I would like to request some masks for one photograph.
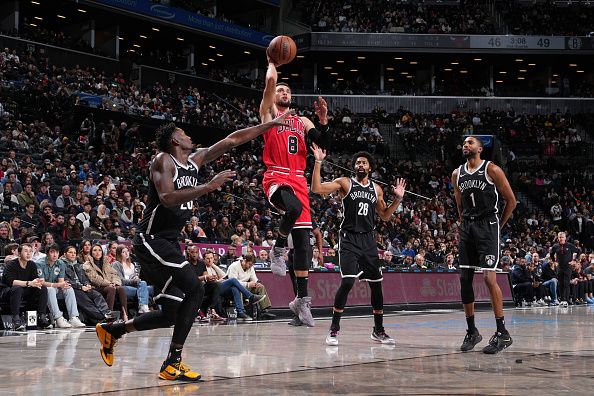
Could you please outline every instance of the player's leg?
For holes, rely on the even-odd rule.
[[[271,270],[275,275],[284,276],[286,273],[286,265],[284,257],[287,252],[287,239],[293,228],[297,220],[302,214],[303,206],[299,199],[291,187],[287,186],[280,186],[272,195],[270,200],[273,205],[283,210],[284,214],[281,218],[279,226],[279,234],[276,240],[275,245],[270,251],[271,257]]]
[[[308,277],[309,273],[308,250],[311,249],[309,241],[309,229],[302,228],[298,228],[291,231],[294,247],[294,258],[293,267],[295,272],[297,293],[296,298],[289,305],[290,309],[297,315],[303,324],[312,327],[315,325],[311,311],[311,297],[308,296]]]
[[[338,261],[341,273],[341,284],[336,293],[333,308],[333,315],[329,333],[326,338],[326,345],[338,345],[338,335],[340,328],[340,321],[347,301],[348,295],[360,273],[357,263],[359,255],[355,247],[351,245],[349,234],[339,233],[339,238]]]
[[[292,288],[293,286],[294,296],[297,297],[297,287],[296,278],[293,265],[294,259],[294,252],[292,248],[288,254],[288,259],[287,264],[288,270],[291,280]],[[289,325],[298,327],[303,325],[303,324],[297,315],[293,314],[293,316],[288,324]]]
[[[503,299],[501,290],[497,282],[496,270],[499,263],[500,250],[499,237],[499,222],[489,219],[485,219],[477,223],[477,251],[479,255],[479,266],[483,268],[484,275],[483,279],[489,291],[497,329],[495,334],[491,338],[488,345],[483,350],[484,353],[491,354],[497,353],[511,345],[513,341],[506,328],[503,312]]]
[[[474,268],[478,263],[478,258],[476,252],[475,245],[470,232],[470,222],[462,222],[460,229],[459,253],[460,273],[460,282],[461,298],[464,309],[467,325],[467,332],[460,348],[463,351],[468,351],[473,349],[476,344],[482,341],[482,337],[475,325],[475,319],[474,302],[475,300],[473,288]]]

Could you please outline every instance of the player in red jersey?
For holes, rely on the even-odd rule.
[[[309,231],[312,227],[307,183],[304,174],[307,153],[306,134],[314,143],[329,148],[330,136],[328,129],[327,108],[326,100],[319,96],[317,101],[313,103],[320,123],[317,128],[309,118],[293,115],[286,118],[284,126],[271,128],[263,134],[264,144],[263,160],[267,168],[263,181],[263,187],[271,204],[284,212],[279,227],[279,235],[271,252],[271,271],[277,275],[285,276],[286,270],[287,238],[291,233],[294,245],[294,265],[297,287],[297,297],[288,305],[306,326],[314,326],[314,321],[310,311],[311,299],[307,294],[309,243]],[[263,97],[260,106],[260,115],[262,122],[267,122],[288,110],[291,103],[291,89],[286,83],[277,83],[277,72],[275,63],[268,56],[268,66]]]

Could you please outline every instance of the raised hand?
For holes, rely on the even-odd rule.
[[[326,150],[322,149],[314,143],[312,143],[311,148],[314,155],[315,160],[320,161],[324,160],[327,154],[326,155]]]
[[[217,189],[221,187],[224,183],[231,181],[236,177],[236,172],[231,170],[224,170],[213,177],[213,179],[208,183],[213,189]]]
[[[399,177],[396,181],[395,185],[392,186],[392,191],[395,195],[398,200],[402,200],[403,197],[405,193],[406,183],[405,179],[401,179]]]
[[[314,101],[314,105],[315,111],[318,116],[320,120],[320,123],[324,124],[327,123],[327,114],[328,110],[327,103],[321,96],[318,96],[318,100]]]

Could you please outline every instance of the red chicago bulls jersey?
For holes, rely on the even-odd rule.
[[[300,117],[296,115],[291,115],[285,121],[285,125],[272,128],[267,131],[263,134],[264,142],[263,160],[267,168],[273,167],[289,170],[298,170],[303,171],[306,166],[306,158],[307,152],[305,136],[305,126]],[[278,115],[283,115],[280,111]]]

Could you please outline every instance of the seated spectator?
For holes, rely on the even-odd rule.
[[[90,223],[89,227],[85,228],[83,231],[83,238],[90,240],[94,240],[103,238],[106,231],[103,225],[102,220],[99,216],[95,215],[95,217],[91,217]]]
[[[316,269],[319,268],[323,267],[323,257],[320,253],[318,248],[314,247],[312,250],[312,256],[310,268]],[[268,252],[267,252],[263,249],[259,251],[261,252],[259,253],[266,252],[266,256],[268,256]]]
[[[138,313],[140,314],[149,312],[149,298],[152,293],[152,286],[149,291],[146,281],[140,279],[137,273],[136,267],[130,257],[130,253],[128,247],[123,244],[116,247],[115,260],[112,264],[117,271],[119,276],[126,291],[126,295],[129,297],[137,297],[138,301]]]
[[[549,290],[551,296],[551,300],[550,305],[555,306],[559,305],[558,297],[557,292],[558,288],[557,267],[557,263],[547,259],[541,265],[541,273],[540,277],[542,282],[542,285]]]
[[[270,265],[269,253],[268,252],[266,249],[260,249],[260,250],[258,253],[258,260],[257,258],[256,262],[262,264],[267,267]]]
[[[91,251],[92,246],[92,242],[90,240],[84,239],[83,239],[80,245],[80,250],[77,256],[77,261],[80,263],[84,263],[88,261],[92,260]]]
[[[519,258],[516,265],[513,268],[511,274],[511,281],[513,289],[514,298],[517,306],[521,305],[522,301],[526,301],[527,305],[531,306],[534,299],[534,295],[533,278],[527,266],[527,262],[525,258]]]
[[[220,257],[221,266],[228,267],[232,263],[237,260],[236,251],[236,245],[232,244],[228,246],[227,250],[224,255]]]
[[[414,265],[413,263],[410,267],[410,269],[418,270],[423,269],[427,269],[427,267],[425,264],[425,258],[423,255],[419,254],[417,254],[414,259]],[[406,256],[409,257],[411,256]]]
[[[14,243],[14,239],[12,238],[10,226],[8,222],[2,221],[4,222],[0,222],[0,256],[5,256],[9,253],[7,252],[6,251],[6,246],[12,243]]]
[[[186,254],[188,261],[192,266],[199,280],[204,283],[204,296],[200,310],[204,314],[209,316],[211,320],[216,321],[225,320],[222,316],[223,312],[221,301],[218,279],[217,275],[210,275],[207,271],[207,267],[205,263],[208,261],[211,266],[214,260],[214,255],[212,252],[208,251],[204,253],[204,261],[199,261],[199,252],[197,246],[191,245],[186,248]]]
[[[227,277],[230,279],[238,279],[239,284],[254,294],[265,297],[258,302],[258,305],[262,316],[268,316],[269,312],[267,312],[272,305],[268,296],[265,286],[259,282],[254,269],[253,266],[255,262],[255,255],[248,254],[243,258],[241,258],[230,265],[227,271]]]
[[[380,265],[383,267],[393,267],[394,265],[393,260],[392,262],[393,257],[393,253],[391,251],[387,250],[386,250],[381,257],[380,261]]]
[[[68,246],[64,251],[64,255],[58,261],[65,266],[65,279],[70,285],[75,292],[77,305],[80,311],[84,313],[86,318],[85,323],[93,325],[107,319],[112,319],[111,312],[104,297],[98,291],[94,289],[83,268],[83,264],[78,261],[76,247],[72,246]]]
[[[123,320],[128,320],[127,309],[127,300],[126,291],[122,284],[121,280],[116,269],[114,269],[112,265],[108,264],[104,256],[103,249],[100,244],[93,244],[91,251],[91,260],[84,263],[83,268],[93,287],[103,295],[107,302],[109,309],[113,311],[115,303],[115,297],[117,293],[121,308],[121,315]]]
[[[36,264],[31,260],[32,256],[32,246],[26,243],[19,246],[18,251],[19,258],[6,263],[3,274],[2,282],[5,287],[0,288],[0,299],[4,302],[10,303],[13,327],[14,330],[24,330],[26,327],[20,318],[20,308],[23,302],[25,302],[27,309],[36,309],[38,317],[38,327],[43,328],[49,327],[51,323],[47,314],[48,298],[47,288],[44,284],[44,280],[38,276],[38,272]]]
[[[34,262],[38,262],[46,257],[45,253],[41,252],[42,246],[40,238],[36,236],[32,236],[27,239],[27,242],[31,245],[32,249],[32,259]]]
[[[323,257],[324,264],[325,263],[330,263],[336,265],[338,264],[338,258],[336,255],[336,250],[333,248],[329,248],[327,252],[327,256]]]
[[[69,214],[65,223],[65,225],[63,237],[63,241],[67,242],[72,243],[71,241],[77,241],[82,239],[82,234],[80,226],[78,220],[74,214]]]
[[[4,262],[12,261],[13,260],[18,259],[18,249],[19,245],[16,243],[10,243],[5,246],[4,251],[6,255],[4,258]]]
[[[46,257],[36,262],[38,269],[44,280],[44,284],[47,288],[48,294],[48,303],[53,321],[55,321],[56,326],[60,328],[86,327],[80,320],[75,293],[70,284],[65,281],[65,263],[58,261],[60,253],[58,245],[53,244],[46,247]],[[66,321],[58,305],[58,299],[64,299],[70,321]]]
[[[117,242],[112,240],[113,241],[108,242],[106,248],[106,252],[105,259],[109,265],[113,264],[117,259],[116,258],[116,254],[118,246],[119,246]]]

